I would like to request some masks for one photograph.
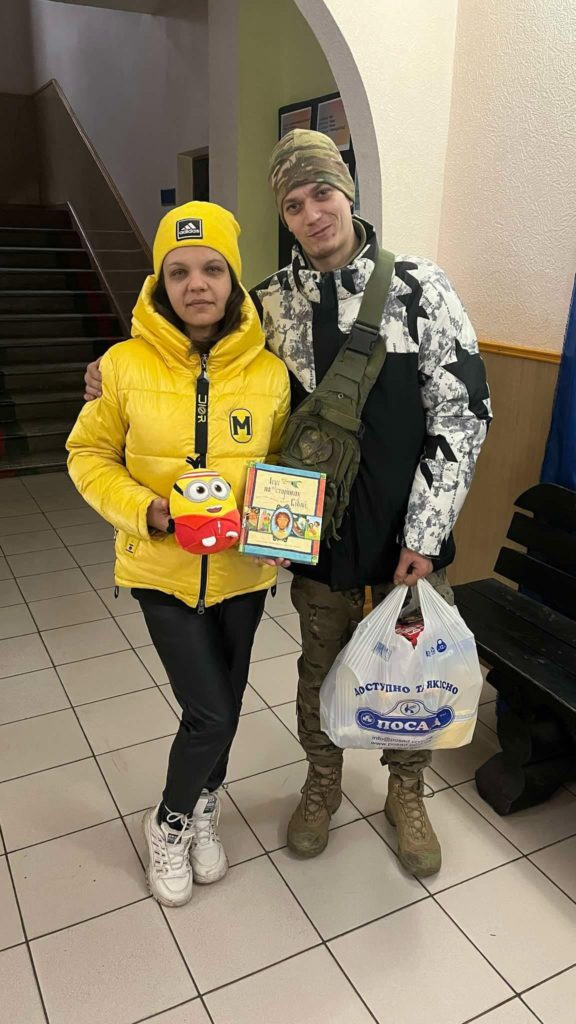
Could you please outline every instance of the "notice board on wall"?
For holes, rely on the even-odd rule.
[[[359,193],[355,158],[349,126],[341,95],[337,92],[306,100],[279,108],[278,127],[278,137],[281,138],[290,131],[296,128],[311,129],[323,132],[331,137],[340,151],[344,161],[348,166],[352,177],[356,184],[356,195],[355,210],[359,207]],[[279,231],[279,267],[283,267],[290,262],[293,238],[281,221]]]

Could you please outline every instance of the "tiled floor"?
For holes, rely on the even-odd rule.
[[[285,847],[285,828],[306,770],[294,729],[298,621],[291,608],[287,573],[269,602],[255,645],[251,676],[223,803],[222,832],[232,867],[223,883],[196,889],[190,906],[165,912],[148,896],[143,877],[142,810],[158,799],[176,718],[174,699],[138,608],[127,593],[113,599],[111,529],[84,505],[65,476],[51,475],[0,481],[0,1019],[8,1024],[131,1024],[145,1020],[166,1024],[434,1024],[576,1024],[576,784],[537,809],[501,819],[480,800],[472,780],[476,767],[496,748],[494,692],[486,685],[475,740],[469,748],[436,755],[428,780],[435,794],[429,808],[444,846],[443,872],[422,884],[402,871],[395,855],[395,835],[382,814],[387,776],[370,750],[346,754],[343,803],[332,823],[331,843],[323,856],[310,862],[293,859]]]

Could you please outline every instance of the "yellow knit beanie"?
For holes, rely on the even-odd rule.
[[[242,266],[238,243],[240,228],[233,215],[227,210],[214,203],[194,201],[170,210],[160,222],[153,245],[153,260],[154,274],[158,280],[165,256],[174,249],[189,246],[204,246],[214,249],[224,257],[240,281]]]

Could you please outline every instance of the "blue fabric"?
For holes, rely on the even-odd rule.
[[[576,491],[576,278],[575,280],[554,402],[551,424],[542,470],[541,481],[545,483],[554,483]]]

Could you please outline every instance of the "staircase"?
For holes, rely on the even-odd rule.
[[[0,205],[0,477],[63,470],[66,462],[65,441],[83,403],[83,380],[86,364],[125,336],[124,330],[67,210],[55,207]],[[127,273],[144,277],[145,271],[127,267]]]

